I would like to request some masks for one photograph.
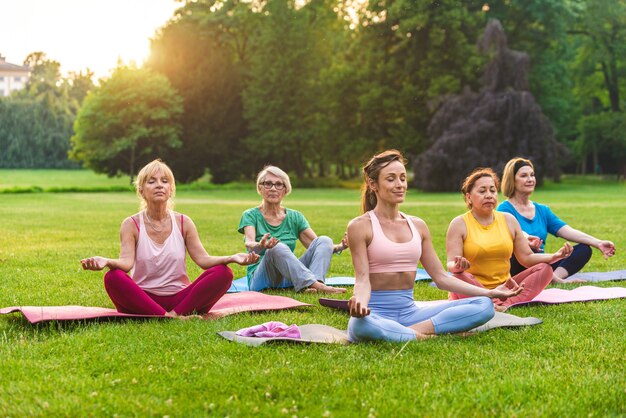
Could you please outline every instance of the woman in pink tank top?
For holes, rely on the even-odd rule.
[[[230,286],[233,275],[227,264],[232,263],[247,265],[258,261],[258,255],[241,253],[228,256],[210,256],[202,245],[195,225],[187,216],[173,212],[173,199],[175,192],[175,181],[171,169],[160,160],[154,160],[139,172],[135,184],[137,193],[141,200],[141,212],[125,219],[120,230],[121,248],[119,258],[113,259],[96,256],[81,260],[84,270],[96,270],[109,269],[104,278],[105,289],[119,312],[138,314],[179,317],[194,313],[205,314],[224,295]],[[186,269],[186,257],[187,251],[195,263],[205,270],[195,281],[190,282]]]
[[[429,230],[424,220],[399,213],[399,205],[404,201],[407,187],[407,178],[404,158],[397,150],[390,150],[374,156],[365,166],[362,205],[362,215],[352,220],[348,227],[348,238],[356,279],[353,296],[349,301],[351,317],[348,326],[349,338],[353,341],[379,340],[400,342],[417,340],[444,333],[455,333],[467,331],[483,324],[494,316],[494,308],[490,297],[506,298],[517,294],[521,289],[498,288],[490,290],[465,283],[448,275],[444,269],[434,250]],[[422,264],[439,288],[470,294],[477,297],[421,308],[414,305],[413,290],[418,262]]]

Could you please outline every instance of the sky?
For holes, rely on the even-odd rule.
[[[95,80],[108,76],[120,58],[127,64],[133,61],[140,66],[149,54],[150,38],[154,37],[155,31],[169,20],[177,8],[181,7],[182,3],[172,0],[0,0],[0,52],[9,63],[21,65],[29,53],[39,51],[45,52],[48,58],[60,62],[62,75],[66,77],[69,71],[77,72],[88,68],[95,73]]]

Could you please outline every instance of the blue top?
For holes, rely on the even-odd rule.
[[[512,214],[517,220],[525,233],[539,237],[542,241],[541,249],[543,250],[547,237],[548,232],[553,235],[556,236],[558,230],[567,224],[555,215],[548,206],[533,202],[532,202],[535,207],[535,216],[533,219],[529,219],[520,214],[508,200],[501,203],[497,208],[498,211]]]
[[[288,246],[292,252],[294,251],[301,232],[310,227],[308,222],[302,213],[298,211],[286,208],[286,216],[279,226],[270,225],[263,216],[258,207],[254,207],[243,212],[238,228],[238,232],[243,234],[245,226],[254,226],[256,235],[254,239],[258,242],[267,232],[272,237],[276,238],[282,243]],[[265,253],[264,249],[258,254],[261,256],[258,262],[247,266],[247,275],[249,282]]]

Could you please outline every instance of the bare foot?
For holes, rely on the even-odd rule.
[[[166,312],[163,316],[174,318],[181,320],[200,319],[205,319],[200,315],[181,315],[177,314],[173,309],[172,311]]]
[[[316,289],[309,287],[310,288],[306,288],[302,291],[305,293],[317,293],[317,289]]]
[[[494,305],[494,310],[498,312],[505,312],[508,308],[507,306],[499,305]]]
[[[588,280],[580,279],[572,279],[570,280],[565,280],[561,283],[571,284],[575,284],[586,283],[587,281]]]
[[[423,340],[436,337],[436,334],[427,334],[421,333],[417,331],[413,330],[415,332],[416,336],[416,340]]]
[[[347,292],[345,288],[339,288],[328,286],[323,283],[319,282],[316,281],[315,283],[310,286],[307,290],[309,290],[310,289],[320,293],[337,294],[343,293]]]

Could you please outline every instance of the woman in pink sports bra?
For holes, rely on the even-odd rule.
[[[429,230],[423,220],[399,212],[399,204],[404,202],[407,186],[405,160],[401,153],[395,150],[389,150],[375,156],[365,165],[362,204],[363,215],[352,220],[348,227],[348,237],[356,278],[354,293],[349,303],[351,317],[348,326],[348,333],[351,341],[381,340],[399,342],[418,340],[439,334],[464,332],[483,324],[494,316],[492,297],[508,298],[521,292],[521,287],[509,289],[503,286],[489,290],[468,284],[448,276],[434,250]],[[418,261],[422,264],[439,288],[470,294],[475,297],[422,308],[415,307],[413,291]]]
[[[141,200],[141,212],[123,220],[120,231],[121,247],[119,259],[112,259],[96,256],[81,260],[82,267],[87,270],[109,269],[104,278],[105,289],[119,312],[137,314],[182,317],[194,313],[205,314],[224,295],[230,286],[233,276],[227,264],[232,263],[247,265],[258,261],[258,255],[241,253],[228,256],[210,256],[201,243],[196,227],[189,217],[174,212],[172,199],[175,194],[175,181],[172,171],[165,163],[157,159],[148,164],[139,172],[135,184],[137,193]],[[205,270],[195,281],[190,282],[186,269],[186,257],[187,251],[195,263]]]

